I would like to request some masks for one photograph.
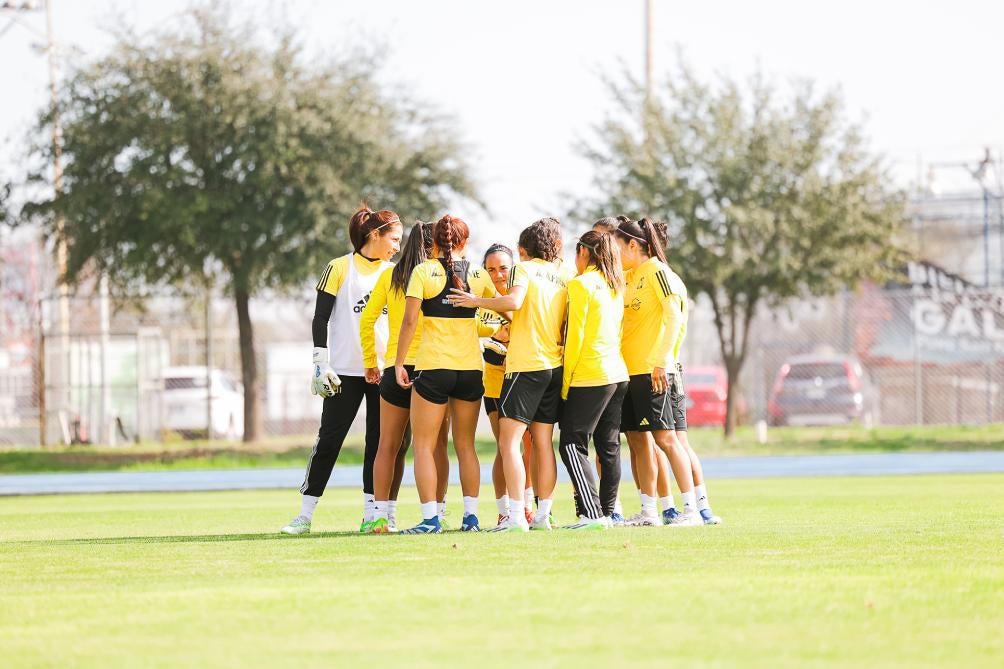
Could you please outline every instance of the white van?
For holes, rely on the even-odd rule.
[[[164,428],[181,434],[187,438],[204,437],[207,429],[207,375],[205,366],[185,366],[181,367],[168,367],[163,370],[164,388]],[[214,368],[211,372],[211,388],[213,437],[237,440],[243,437],[244,409],[243,387],[231,374]]]

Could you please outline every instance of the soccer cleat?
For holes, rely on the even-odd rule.
[[[583,517],[577,522],[564,527],[561,529],[578,530],[605,530],[608,526],[607,519],[603,518],[597,518],[595,519]]]
[[[392,533],[394,530],[390,524],[389,520],[384,518],[378,518],[370,523],[370,527],[368,529],[368,533],[377,534],[383,534]]]
[[[543,516],[539,514],[534,516],[533,521],[529,525],[529,530],[542,531],[552,531],[552,526],[550,520],[550,516]]]
[[[363,520],[360,525],[359,529],[359,533],[364,534],[371,532],[372,526],[375,521],[369,521]]]
[[[414,527],[401,531],[400,534],[427,534],[431,533],[436,534],[443,532],[437,515],[432,518],[424,520]]]
[[[524,509],[524,514],[528,525],[532,525],[533,519],[534,519],[534,515],[529,506],[525,506]]]
[[[529,532],[529,528],[528,525],[520,523],[510,523],[510,519],[506,518],[505,520],[495,527],[488,530],[489,533],[510,532],[517,532],[522,533]]]
[[[303,516],[298,516],[281,529],[281,533],[289,535],[296,535],[307,534],[310,532],[311,524],[311,520]]]
[[[671,507],[662,511],[662,519],[664,525],[670,525],[674,519],[678,517],[680,514],[675,508]]]
[[[479,520],[475,514],[468,514],[463,517],[461,528],[461,531],[466,532],[480,532]]]
[[[650,515],[642,513],[638,513],[625,521],[626,526],[640,527],[657,526],[661,526],[662,522],[660,516],[654,513]]]
[[[716,525],[722,523],[722,519],[718,516],[714,515],[710,508],[699,511],[702,520],[705,525]]]
[[[621,513],[615,513],[617,512],[611,514],[610,519],[610,523],[612,527],[620,527],[625,525],[625,519]]]
[[[497,525],[499,526],[508,521],[508,515],[506,514],[500,514],[502,513],[498,514]]]
[[[685,527],[703,525],[703,520],[695,511],[685,511],[675,517],[671,523],[668,523],[674,527]]]

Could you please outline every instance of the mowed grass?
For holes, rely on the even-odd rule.
[[[299,510],[296,491],[97,495],[0,499],[0,667],[455,667],[948,667],[1004,667],[1004,475],[740,480],[712,483],[713,503],[727,523],[719,527],[625,529],[521,535],[361,536],[351,533],[361,510],[357,491],[332,490],[321,500],[310,537],[279,537],[274,532]],[[402,497],[404,522],[418,519],[413,489]],[[560,489],[556,515],[570,521],[569,489]],[[495,517],[489,490],[483,488],[483,520]],[[450,506],[454,524],[460,508]]]
[[[312,435],[274,437],[254,444],[213,440],[149,442],[116,446],[87,445],[34,447],[0,447],[0,474],[101,471],[170,471],[204,469],[232,469],[302,467],[310,454],[314,439]],[[858,426],[836,427],[781,427],[768,429],[766,443],[759,443],[754,427],[739,427],[733,439],[725,439],[720,428],[693,428],[690,432],[692,443],[704,457],[779,455],[1004,450],[1004,423],[984,426],[885,426],[869,429]],[[351,434],[338,457],[341,464],[361,464],[363,460],[363,435]],[[481,435],[476,442],[478,452],[485,457],[493,457],[496,447],[491,435]]]

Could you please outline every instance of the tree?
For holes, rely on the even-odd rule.
[[[144,38],[123,31],[110,55],[78,71],[63,87],[57,104],[63,132],[64,184],[62,195],[34,197],[21,209],[20,220],[38,220],[54,235],[56,216],[63,216],[69,254],[67,280],[76,281],[89,270],[106,274],[114,284],[219,283],[233,298],[238,317],[245,400],[245,441],[256,440],[263,434],[250,299],[258,290],[299,285],[317,275],[328,259],[347,249],[346,223],[361,200],[425,215],[443,207],[448,197],[475,193],[461,149],[444,120],[429,114],[407,99],[390,95],[376,83],[378,59],[358,53],[324,65],[309,65],[290,33],[265,41],[248,25],[237,25],[216,5],[184,15],[184,28]],[[50,161],[50,148],[40,143],[31,150],[40,163]],[[47,184],[45,172],[39,169],[27,181]],[[43,128],[53,121],[51,109],[39,115]]]
[[[869,154],[859,128],[845,119],[841,96],[834,90],[818,96],[810,83],[796,84],[785,98],[759,74],[744,84],[724,78],[705,84],[685,64],[650,95],[633,79],[609,83],[618,110],[597,127],[598,139],[580,148],[596,169],[594,184],[599,197],[581,202],[575,210],[590,219],[611,214],[647,215],[666,220],[670,231],[669,258],[694,295],[703,293],[709,298],[729,383],[725,434],[732,435],[736,421],[736,391],[748,349],[750,326],[761,303],[775,304],[793,296],[830,294],[867,278],[880,278],[897,265],[900,252],[895,242],[904,216],[902,198],[894,192],[880,159]]]

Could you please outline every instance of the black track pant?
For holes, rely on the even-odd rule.
[[[373,468],[379,442],[380,413],[379,406],[379,386],[367,383],[363,377],[341,376],[341,384],[332,397],[324,398],[319,432],[307,464],[305,479],[299,491],[305,495],[322,496],[349,429],[364,399],[366,403],[366,426],[363,477],[363,492],[373,494]]]
[[[570,387],[560,422],[560,455],[569,474],[575,491],[577,513],[590,519],[612,515],[620,481],[620,430],[621,409],[627,390],[627,382],[591,387]],[[601,468],[601,474],[598,494],[594,469],[588,457],[588,444],[592,437]]]

